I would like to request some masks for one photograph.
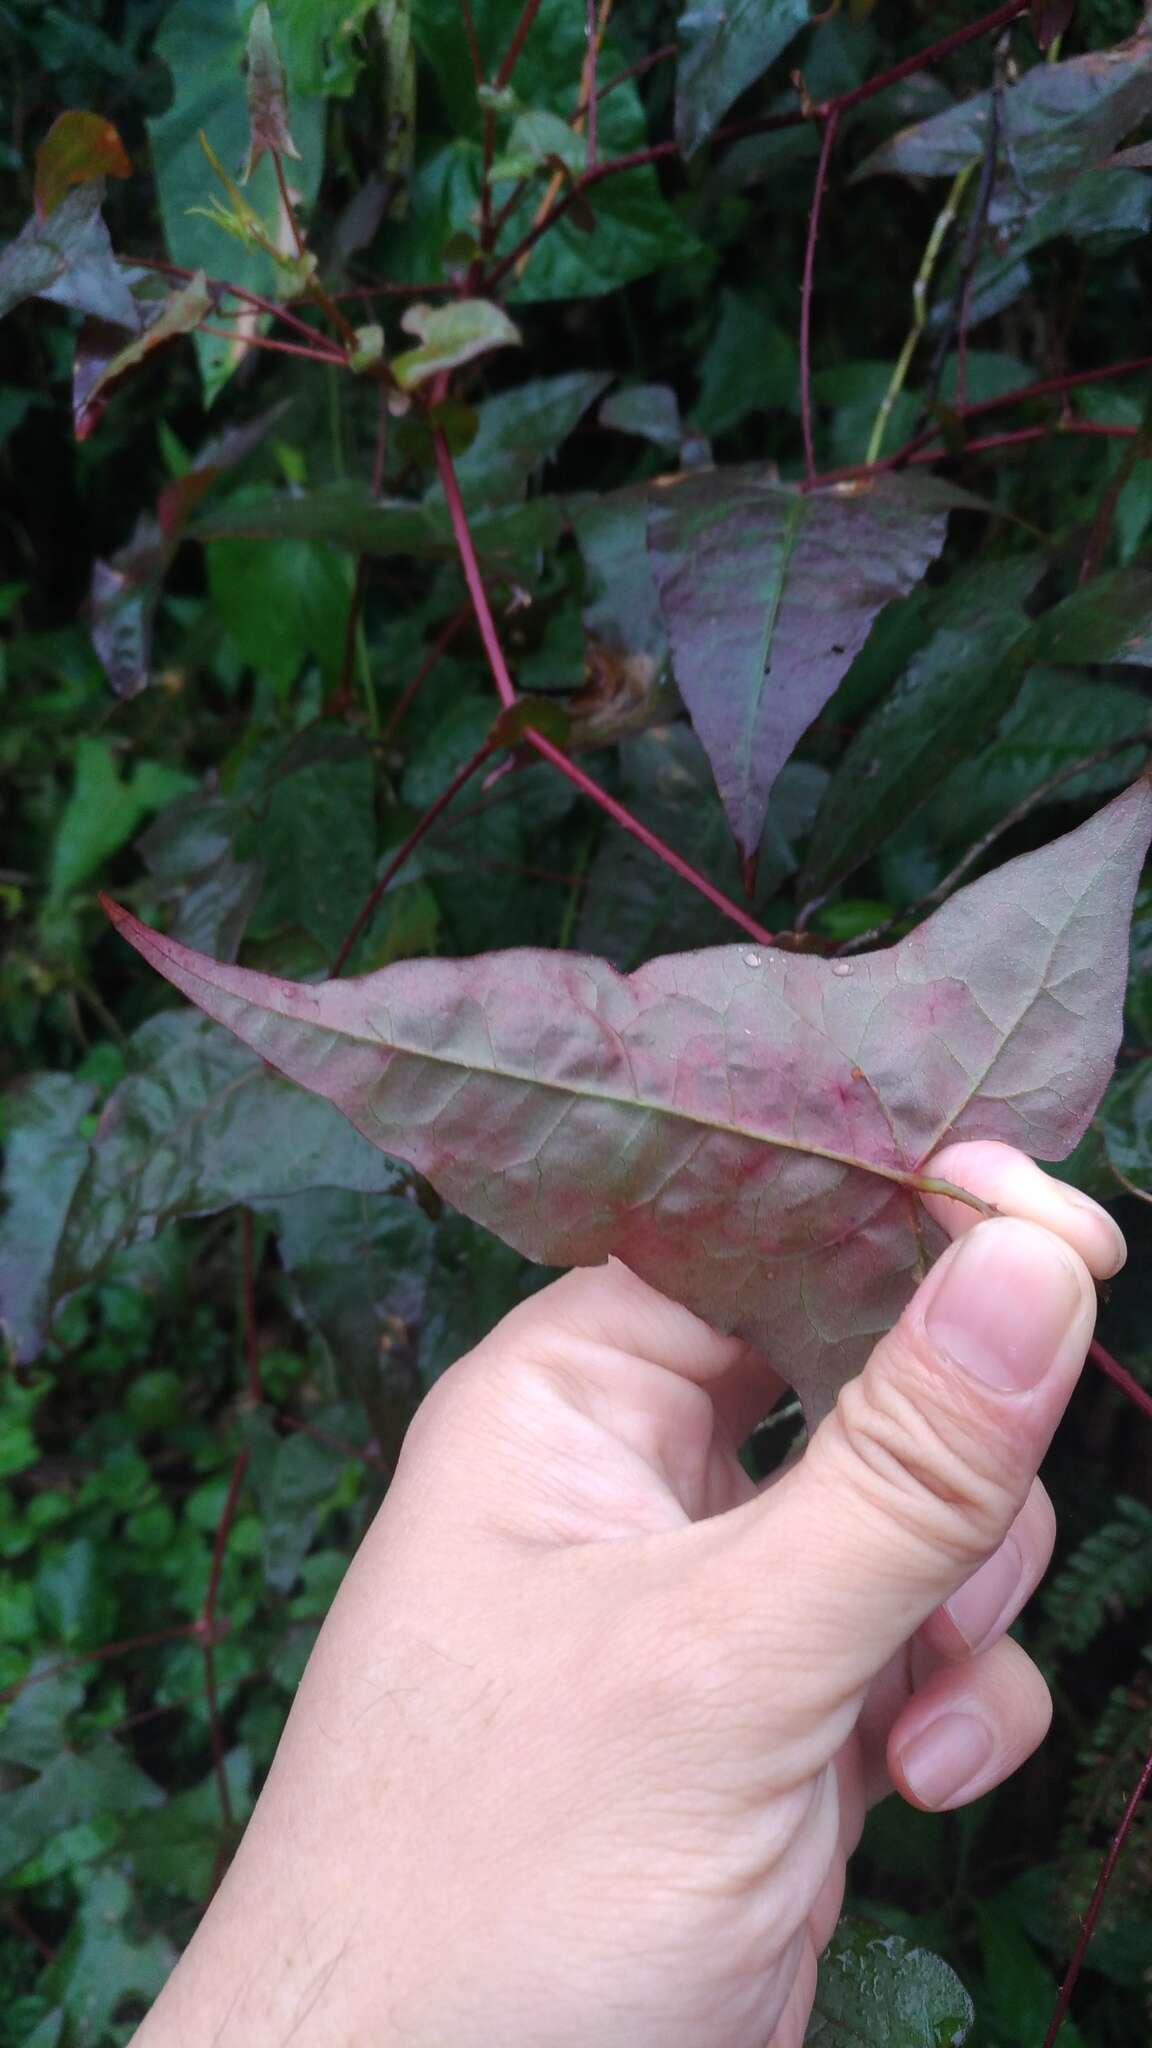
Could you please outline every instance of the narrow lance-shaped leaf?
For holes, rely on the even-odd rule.
[[[137,366],[158,348],[171,339],[192,333],[212,307],[212,295],[201,272],[166,300],[150,324],[107,361],[85,391],[82,403],[76,408],[75,421],[77,439],[84,440],[98,421],[110,387]]]
[[[417,1167],[447,1199],[537,1261],[591,1265],[614,1253],[653,1284],[767,1352],[817,1417],[896,1315],[940,1240],[915,1198],[927,1164],[946,1138],[998,1138],[1049,1158],[1064,1156],[1083,1131],[1109,1077],[1120,1038],[1130,905],[1152,825],[1152,791],[1141,781],[1074,833],[979,880],[893,948],[849,963],[743,945],[661,957],[625,978],[596,958],[528,950],[402,963],[360,980],[305,986],[214,962],[177,945],[110,905],[117,927],[156,968],[281,1072],[334,1103],[367,1138]]]
[[[242,176],[245,183],[264,153],[299,160],[300,153],[292,137],[288,122],[286,84],[283,67],[277,48],[269,6],[262,0],[252,14],[247,45],[247,95],[250,130],[249,148]]]
[[[816,718],[859,651],[880,609],[915,586],[944,542],[947,513],[941,500],[897,479],[808,493],[768,480],[760,468],[747,467],[691,474],[653,489],[648,519],[649,556],[671,645],[676,681],[713,768],[720,794],[749,877],[763,830],[771,786],[808,725]]]
[[[1037,64],[1002,96],[1002,152],[1008,166],[1006,174],[1016,201],[1041,199],[1107,158],[1118,143],[1152,111],[1152,37],[1142,28],[1126,42],[1055,64]],[[990,91],[975,95],[916,125],[898,131],[855,171],[854,181],[883,172],[912,176],[952,176],[984,153],[993,97]]]

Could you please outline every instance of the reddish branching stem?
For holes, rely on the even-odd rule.
[[[338,352],[322,346],[306,346],[252,333],[241,333],[206,322],[200,322],[196,331],[221,338],[241,347],[300,358],[339,368],[345,367],[345,358]]]
[[[505,51],[496,75],[495,84],[497,90],[503,90],[509,83],[526,41],[540,8],[541,0],[526,0]]]
[[[235,1818],[227,1775],[215,1661],[216,1619],[220,1581],[228,1542],[235,1519],[249,1458],[248,1448],[241,1448],[234,1460],[224,1504],[215,1533],[206,1594],[199,1622],[194,1632],[202,1651],[205,1693],[214,1771],[222,1819],[226,1829],[231,1830]]]
[[[674,873],[686,881],[749,936],[764,945],[772,944],[772,935],[611,796],[545,736],[530,727],[523,740]],[[440,428],[433,435],[438,466],[460,562],[496,690],[504,707],[516,702],[516,693],[495,627],[448,446]]]
[[[199,1639],[202,1623],[193,1622],[110,1642],[91,1650],[78,1652],[33,1672],[26,1677],[0,1690],[0,1705],[7,1704],[23,1692],[48,1681],[61,1673],[88,1663],[105,1661],[131,1654],[136,1651],[182,1640]]]
[[[816,474],[812,420],[810,356],[811,307],[814,281],[815,261],[823,199],[839,120],[839,113],[834,110],[824,124],[811,204],[804,256],[801,288],[799,352],[800,406],[806,477],[810,483]]]
[[[850,91],[821,102],[807,103],[783,114],[761,117],[720,127],[712,137],[713,145],[817,121],[826,127],[838,125],[843,115],[914,73],[929,68],[972,41],[994,34],[1028,11],[1029,0],[1009,0],[1007,4],[953,32]],[[517,268],[534,244],[600,179],[658,163],[678,154],[675,140],[666,140],[613,159],[603,160],[587,168],[499,262],[483,282],[489,293]]]
[[[258,1336],[255,1309],[254,1228],[251,1209],[245,1208],[241,1213],[241,1288],[243,1335],[246,1377],[249,1398],[254,1405],[259,1405],[263,1399]]]
[[[1044,2039],[1043,2048],[1053,2048],[1069,2011],[1072,1995],[1098,1922],[1107,1891],[1138,1810],[1152,1783],[1152,1752],[1145,1760],[1100,1867],[1090,1903],[1083,1920],[1074,1952],[1062,1982]]]
[[[381,744],[386,747],[392,743],[421,687],[472,616],[470,604],[458,609],[446,623],[427,650],[392,710],[381,734]]]
[[[432,827],[455,797],[493,752],[493,743],[487,739],[455,774],[437,796],[387,863],[383,872],[359,909],[336,955],[330,972],[333,979],[341,973],[356,942],[393,880]]]

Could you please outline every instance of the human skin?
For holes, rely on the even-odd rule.
[[[1000,1144],[951,1146],[932,1168],[1004,1212],[984,1223],[963,1203],[931,1198],[932,1212],[955,1239],[796,1463],[759,1491],[741,1468],[737,1448],[783,1387],[767,1362],[659,1295],[617,1263],[572,1274],[529,1299],[437,1384],[416,1415],[389,1491],[322,1628],[265,1787],[229,1873],[132,2048],[740,2048],[801,2048],[820,1954],[834,1927],[867,1804],[893,1791],[930,1811],[962,1806],[1005,1778],[1043,1739],[1051,1709],[1042,1677],[1006,1631],[1049,1563],[1054,1517],[1035,1472],[1081,1370],[1094,1323],[1095,1285],[1123,1263],[1123,1241],[1107,1214]]]

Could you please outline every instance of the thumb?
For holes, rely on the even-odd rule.
[[[802,1740],[833,1717],[850,1726],[862,1690],[926,1619],[997,1549],[1022,1505],[1084,1362],[1095,1318],[1095,1287],[1079,1254],[1041,1225],[1009,1217],[983,1222],[951,1245],[927,1277],[898,1324],[878,1345],[863,1373],[847,1385],[795,1468],[764,1495],[710,1526],[742,1551],[737,1563],[728,1549],[726,1583],[749,1590],[736,1598],[743,1606],[760,1591],[759,1627],[749,1629],[750,1615],[734,1619],[775,1658],[771,1696]],[[771,1581],[771,1646],[764,1646],[763,1587]],[[787,1735],[773,1710],[776,1735]]]

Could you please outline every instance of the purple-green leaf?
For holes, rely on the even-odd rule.
[[[708,758],[741,855],[749,872],[762,836],[771,786],[808,725],[817,717],[856,656],[883,606],[915,587],[944,542],[947,511],[939,497],[902,480],[882,478],[869,486],[844,485],[809,493],[769,480],[761,468],[747,467],[697,472],[653,487],[648,516],[648,552],[671,645],[676,680]]]
[[[593,1264],[614,1253],[649,1281],[765,1351],[817,1416],[895,1316],[941,1240],[915,1197],[932,1154],[949,1138],[999,1138],[1051,1159],[1066,1155],[1085,1128],[1112,1071],[1121,1028],[1130,906],[1152,826],[1152,791],[1142,780],[1074,833],[975,882],[892,949],[847,962],[742,945],[659,958],[625,978],[597,958],[529,950],[402,963],[357,981],[303,985],[217,963],[177,945],[110,904],[116,926],[155,968],[285,1075],[336,1105],[372,1143],[416,1166],[448,1200],[532,1258],[554,1264]]]
[[[1002,96],[1000,152],[1012,200],[1037,201],[1108,158],[1119,142],[1152,112],[1152,38],[1141,28],[1129,41],[1054,64],[1037,64]],[[898,131],[855,170],[854,181],[881,173],[932,177],[953,176],[984,153],[994,96],[990,91],[972,96],[918,124]]]
[[[300,152],[292,137],[288,122],[286,81],[274,33],[269,6],[262,0],[253,13],[249,29],[247,52],[247,94],[250,134],[249,148],[241,180],[246,183],[264,153],[299,160]]]

